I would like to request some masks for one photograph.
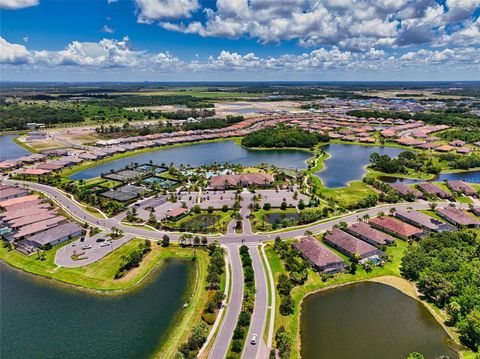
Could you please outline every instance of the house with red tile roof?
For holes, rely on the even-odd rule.
[[[293,244],[293,247],[298,250],[305,259],[309,261],[312,266],[318,271],[324,273],[334,273],[344,271],[347,266],[346,262],[339,256],[323,245],[316,239],[310,236],[302,237],[299,242]]]
[[[385,216],[381,217],[376,217],[369,220],[369,224],[378,229],[404,240],[411,240],[415,238],[419,238],[423,234],[423,230],[394,218]]]
[[[385,255],[375,247],[370,244],[355,237],[349,234],[338,228],[333,228],[330,233],[327,233],[324,237],[324,242],[344,254],[348,256],[358,255],[362,259],[367,259],[373,257],[377,257]]]

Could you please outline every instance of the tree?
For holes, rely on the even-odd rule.
[[[299,203],[298,204],[298,209],[301,210],[305,209],[305,205],[306,206],[303,200],[304,199],[300,199]]]
[[[480,350],[480,308],[476,308],[469,313],[459,324],[460,332],[460,340],[467,346],[475,350]]]
[[[413,352],[409,354],[406,359],[424,359],[424,356],[421,354],[417,352]]]
[[[287,208],[287,204],[284,200],[281,204],[281,210],[286,210]]]
[[[285,316],[292,314],[294,310],[294,303],[293,299],[290,294],[282,296],[281,297],[281,303],[279,309],[280,313]]]
[[[265,202],[263,206],[263,209],[267,211],[271,209],[271,204],[267,202]]]
[[[164,247],[168,247],[170,243],[170,239],[168,235],[166,234],[164,234],[162,238],[162,246]]]

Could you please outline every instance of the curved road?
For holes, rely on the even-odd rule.
[[[249,225],[244,226],[245,234],[228,233],[220,237],[208,236],[209,242],[220,238],[223,244],[227,246],[232,263],[231,294],[225,317],[221,325],[209,357],[216,359],[223,359],[226,355],[237,321],[243,300],[243,274],[238,251],[238,247],[243,243],[247,244],[250,248],[255,275],[256,289],[255,306],[250,328],[244,349],[243,358],[249,359],[254,358],[268,358],[268,347],[272,343],[264,343],[263,337],[268,307],[268,297],[267,276],[257,246],[263,241],[273,240],[278,235],[281,239],[302,236],[308,230],[314,233],[320,233],[329,229],[334,225],[343,222],[352,223],[367,214],[371,217],[375,217],[380,212],[388,213],[391,208],[404,209],[411,208],[417,210],[430,208],[427,201],[408,203],[399,203],[392,205],[384,205],[348,214],[344,216],[331,219],[322,223],[316,223],[299,228],[294,228],[280,233],[268,234],[256,234],[252,232]],[[127,226],[120,223],[122,215],[107,219],[101,219],[87,212],[75,201],[68,197],[65,193],[54,187],[36,183],[5,179],[5,183],[26,187],[43,193],[52,199],[74,218],[106,230],[116,227],[124,231],[125,235],[147,238],[157,240],[162,239],[163,234],[168,234],[172,241],[178,241],[180,234],[162,231],[153,231]],[[257,345],[251,345],[250,341],[253,334],[257,334]],[[245,209],[242,214],[245,220],[249,221],[245,217],[249,211]]]

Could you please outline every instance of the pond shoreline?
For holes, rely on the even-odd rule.
[[[463,358],[461,350],[457,350],[464,347],[458,342],[458,337],[452,328],[447,327],[445,324],[445,319],[438,313],[427,303],[421,299],[414,284],[403,278],[391,275],[387,275],[361,280],[335,284],[331,286],[319,288],[305,294],[300,301],[298,305],[299,311],[297,322],[297,328],[298,328],[296,340],[298,353],[300,354],[302,345],[301,336],[301,320],[303,313],[303,305],[305,300],[309,297],[316,294],[338,288],[360,283],[371,282],[379,283],[393,288],[414,299],[425,307],[433,317],[438,324],[440,324],[444,331],[456,347],[455,349],[451,343],[449,343],[449,349],[458,354],[459,358]]]

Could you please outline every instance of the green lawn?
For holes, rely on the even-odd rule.
[[[359,265],[356,275],[346,273],[336,274],[333,278],[323,282],[319,274],[313,270],[309,270],[308,280],[304,285],[296,287],[292,290],[292,297],[295,303],[294,314],[287,316],[281,315],[279,309],[280,297],[277,291],[276,296],[275,321],[274,327],[276,331],[280,326],[284,326],[290,333],[293,341],[291,358],[300,358],[299,347],[300,341],[299,328],[300,320],[299,315],[300,305],[306,295],[321,289],[340,284],[364,280],[376,277],[385,276],[391,276],[400,277],[400,261],[408,245],[402,241],[397,241],[397,246],[387,248],[387,254],[391,255],[393,259],[392,262],[387,262],[384,267],[377,267],[368,273]],[[284,268],[281,260],[270,245],[265,248],[272,271],[276,285],[278,280],[278,276],[282,273],[287,273]]]
[[[375,194],[375,191],[361,181],[354,181],[349,183],[347,187],[340,188],[334,189],[326,187],[317,188],[317,194],[321,195],[325,199],[331,199],[339,203],[339,205],[345,208],[351,208],[355,206],[361,200],[366,198],[370,195]]]

